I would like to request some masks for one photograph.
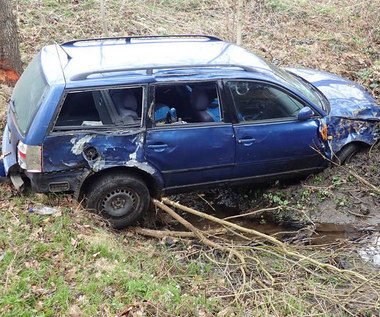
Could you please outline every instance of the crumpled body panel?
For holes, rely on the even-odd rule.
[[[345,145],[352,142],[361,142],[371,145],[379,139],[380,109],[373,97],[360,86],[353,82],[332,74],[320,71],[309,69],[287,68],[287,70],[300,76],[310,82],[322,92],[328,100],[331,108],[326,119],[328,126],[328,131],[329,141],[333,152],[336,153]]]

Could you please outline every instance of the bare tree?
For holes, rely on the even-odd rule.
[[[12,9],[11,0],[0,0],[0,83],[4,83],[14,85],[18,79],[22,72],[22,64],[20,56],[18,39],[17,32],[17,26],[14,15]]]

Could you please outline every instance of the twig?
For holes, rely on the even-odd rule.
[[[348,213],[353,215],[357,217],[370,218],[373,216],[367,215],[365,215],[352,212],[348,210],[346,210]]]
[[[222,219],[227,220],[238,218],[239,218],[255,214],[261,213],[267,211],[271,211],[279,209],[282,210],[282,207],[280,206],[276,206],[278,207],[266,208],[262,209],[246,213],[232,216],[230,216]]]
[[[212,208],[215,212],[215,208],[211,205],[211,203],[207,201],[204,197],[201,196],[203,195],[197,194],[198,197],[202,199],[205,203],[209,205],[211,209]]]
[[[314,150],[318,152],[322,157],[334,165],[337,166],[345,171],[345,172],[350,174],[365,185],[371,189],[377,194],[380,195],[380,189],[369,182],[355,172],[341,165],[327,157],[320,151],[318,149],[314,148]]]
[[[156,238],[162,238],[170,236],[172,237],[185,238],[192,238],[197,237],[194,232],[182,231],[157,230],[153,230],[139,227],[135,227],[130,229],[136,233],[141,234],[146,236],[150,236]],[[206,235],[213,235],[226,233],[226,229],[213,229],[215,230],[210,230],[202,232]]]
[[[249,233],[269,241],[283,249],[287,248],[286,247],[285,244],[281,242],[275,238],[266,234],[260,232],[253,229],[249,229],[227,221],[218,218],[211,215],[206,214],[180,204],[172,201],[167,198],[163,198],[162,200],[163,202],[172,206],[176,208],[180,209],[189,213],[194,214],[200,217],[213,221],[222,225],[225,226],[231,227],[242,232]]]

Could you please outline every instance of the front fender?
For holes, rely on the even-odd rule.
[[[369,145],[370,146],[377,142],[380,136],[380,121],[360,120],[351,119],[340,117],[330,117],[328,127],[328,135],[332,150],[335,153],[339,152],[344,146],[350,143],[355,142],[361,142]]]

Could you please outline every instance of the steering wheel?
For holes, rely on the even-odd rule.
[[[249,83],[247,82],[235,82],[229,86],[229,87],[235,91],[237,95],[241,96],[245,95],[249,92],[250,88],[249,87]]]

